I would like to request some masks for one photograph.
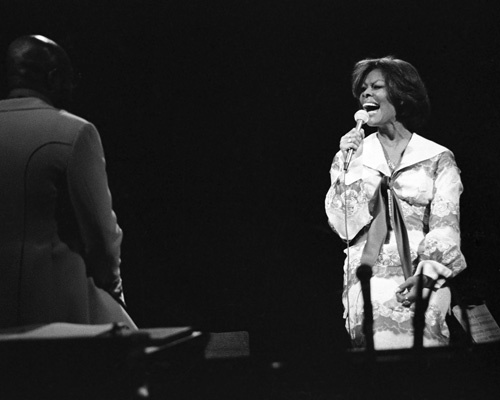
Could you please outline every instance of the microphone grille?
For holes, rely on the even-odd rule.
[[[354,120],[356,121],[360,120],[364,123],[368,122],[369,118],[369,116],[368,112],[362,109],[359,109],[354,115]]]

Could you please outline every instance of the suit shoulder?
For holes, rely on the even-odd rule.
[[[80,126],[89,125],[93,126],[93,124],[87,120],[83,118],[65,110],[62,109],[57,111],[60,118],[67,121],[68,123],[72,123],[76,126]]]
[[[83,136],[88,137],[88,136],[92,137],[99,136],[97,129],[94,124],[87,120],[83,118],[64,110],[57,110],[58,114],[57,121],[57,127],[56,131],[64,135],[67,139],[71,138],[70,141],[74,143],[77,139]]]

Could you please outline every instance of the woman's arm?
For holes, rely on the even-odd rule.
[[[466,262],[460,248],[459,199],[463,189],[459,171],[452,152],[445,152],[440,155],[437,167],[433,199],[430,206],[429,231],[419,246],[418,252],[421,262],[432,261],[431,263],[426,263],[425,275],[433,274],[432,278],[437,280],[437,288],[444,283],[443,277],[453,277],[466,268]],[[445,267],[448,271],[441,269]],[[421,272],[417,269],[417,273]]]
[[[366,192],[362,179],[362,164],[357,157],[351,164],[348,171],[344,174],[343,167],[343,154],[340,150],[335,156],[330,171],[331,185],[325,200],[325,208],[329,224],[331,227],[343,240],[352,239],[359,233],[362,228],[369,224],[372,218],[369,211],[369,198]],[[347,213],[347,225],[346,222],[346,211]],[[358,154],[362,151],[358,149]]]

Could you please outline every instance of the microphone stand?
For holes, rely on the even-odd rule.
[[[373,310],[371,301],[370,280],[372,276],[372,269],[369,265],[363,264],[357,268],[356,275],[360,281],[364,305],[364,311],[363,332],[365,336],[366,344],[366,352],[374,352],[373,325]]]
[[[467,306],[464,302],[462,297],[458,292],[454,284],[451,281],[448,286],[450,290],[452,298],[454,298],[460,310],[463,322],[464,322],[465,338],[463,344],[465,348],[471,348],[473,345],[473,339],[471,331],[470,320]]]
[[[419,274],[417,277],[417,297],[415,303],[415,307],[413,323],[414,329],[414,343],[413,347],[415,350],[419,350],[423,348],[423,335],[425,327],[425,313],[428,306],[430,295],[427,299],[423,299],[423,274]]]

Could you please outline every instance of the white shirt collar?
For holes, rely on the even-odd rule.
[[[440,145],[417,134],[413,133],[412,137],[405,150],[400,163],[396,171],[433,157],[448,150],[446,147]],[[387,176],[391,176],[391,172],[388,166],[381,143],[378,138],[375,132],[366,138],[363,143],[363,165],[370,168],[375,169]]]

